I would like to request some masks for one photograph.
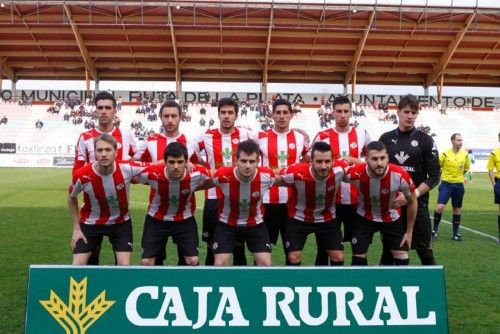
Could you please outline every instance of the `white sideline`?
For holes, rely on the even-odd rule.
[[[495,241],[499,240],[495,237],[491,235],[475,230],[471,228],[466,227],[462,225],[460,225],[460,229],[464,229],[465,230],[473,233],[476,234],[486,237]],[[441,220],[441,222],[443,222],[447,224],[452,225],[452,223],[448,221],[444,220]]]
[[[498,239],[494,236],[475,230],[471,228],[466,227],[461,224],[460,227],[460,228],[478,235],[480,235],[493,240],[496,241],[498,241]],[[134,204],[142,204],[146,205],[149,203],[143,202],[132,201],[129,203]],[[452,223],[446,220],[443,220],[442,218],[441,222],[443,222],[447,224],[452,225]]]

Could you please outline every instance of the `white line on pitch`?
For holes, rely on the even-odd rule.
[[[497,238],[491,235],[475,230],[471,228],[466,227],[462,225],[460,225],[460,229],[463,229],[482,236],[492,239],[496,241],[498,240]],[[452,225],[452,223],[448,221],[444,220],[440,220],[443,222],[447,224]]]

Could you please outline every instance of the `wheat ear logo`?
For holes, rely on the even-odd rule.
[[[41,300],[39,301],[47,311],[61,326],[65,331],[66,334],[85,334],[90,327],[116,302],[111,300],[106,300],[105,289],[88,305],[86,305],[87,285],[87,277],[78,282],[70,276],[69,299],[67,306],[56,293],[52,289],[50,292],[49,300]]]

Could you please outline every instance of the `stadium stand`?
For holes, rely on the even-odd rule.
[[[74,145],[80,133],[85,130],[84,123],[74,125],[71,121],[65,121],[64,116],[69,110],[63,108],[59,114],[47,113],[47,105],[20,106],[15,104],[0,104],[0,115],[8,117],[8,124],[0,126],[0,133],[4,142],[14,142],[19,144],[58,145]],[[467,147],[495,148],[496,138],[493,134],[497,133],[500,126],[499,111],[480,112],[465,108],[448,110],[446,114],[441,114],[438,108],[423,108],[417,121],[417,127],[428,127],[440,151],[448,146],[450,136],[456,132],[463,134]],[[194,137],[208,128],[209,119],[215,120],[215,126],[218,126],[217,109],[208,104],[189,104],[187,112],[191,117],[191,121],[181,123],[181,131],[190,137]],[[392,130],[395,126],[389,116],[396,113],[392,109],[386,113],[364,106],[358,108],[364,110],[366,117],[353,117],[352,121],[358,123],[360,127],[366,128],[373,138],[378,138],[383,132]],[[161,120],[149,121],[146,114],[136,114],[136,105],[126,105],[118,114],[122,127],[129,129],[133,122],[141,122],[145,132],[151,131],[160,132]],[[302,108],[302,113],[296,114],[290,126],[306,130],[311,138],[321,129],[316,107]],[[237,121],[237,125],[248,127],[257,132],[261,129],[258,112],[254,110],[248,110],[247,115],[240,116]],[[40,130],[35,129],[35,123],[39,118],[45,126]],[[200,108],[206,109],[206,115],[200,115]],[[205,126],[200,125],[201,118],[205,120]],[[90,117],[83,117],[83,121],[90,120]]]

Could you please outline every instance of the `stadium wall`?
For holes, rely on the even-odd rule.
[[[42,101],[53,101],[61,99],[76,98],[84,100],[86,95],[86,91],[67,90],[18,90],[15,94],[10,90],[3,90],[0,94],[1,99],[5,101],[23,100]],[[198,92],[186,91],[181,93],[181,100],[188,103],[205,103],[225,97],[230,97],[239,101],[248,101],[251,103],[256,103],[264,99],[261,92]],[[500,108],[500,97],[484,96],[443,96],[441,102],[442,106],[460,108],[466,106],[479,109]],[[292,102],[297,102],[307,104],[320,104],[321,100],[332,101],[337,96],[344,94],[334,94],[320,93],[316,94],[306,93],[289,93],[283,92],[271,94],[267,97],[273,96],[290,100]],[[389,105],[396,105],[401,95],[379,94],[360,94],[355,96],[354,103],[357,105],[371,105],[379,103],[383,103]],[[165,98],[177,99],[175,92],[169,91],[111,91],[116,97],[120,97],[125,102],[135,102],[138,97],[148,95],[154,98],[162,94]],[[437,96],[433,96],[417,95],[418,98],[422,104],[430,106],[437,107],[439,103]]]

